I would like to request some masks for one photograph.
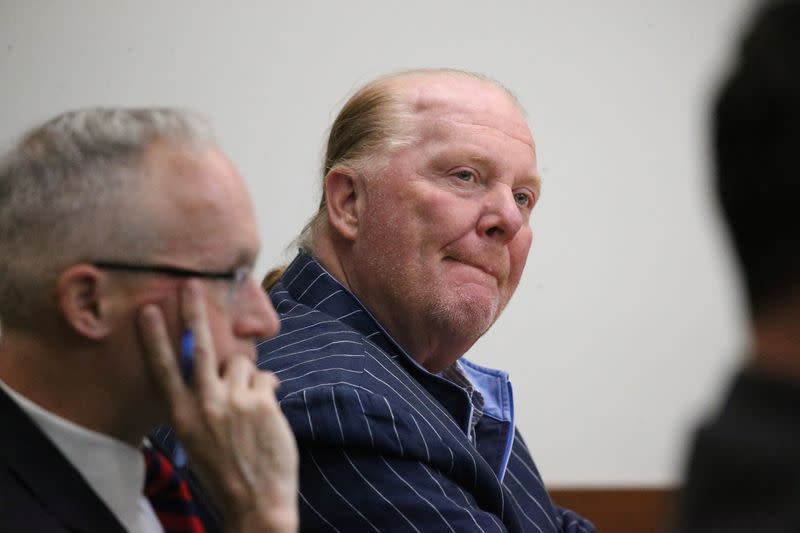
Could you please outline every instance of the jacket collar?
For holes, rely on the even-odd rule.
[[[0,462],[15,473],[22,484],[42,506],[49,513],[75,531],[97,531],[125,533],[124,528],[83,479],[79,473],[55,446],[38,428],[35,424],[4,391],[0,388],[0,425],[8,430],[9,438],[0,439]]]

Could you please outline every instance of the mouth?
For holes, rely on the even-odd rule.
[[[496,281],[499,281],[499,275],[498,271],[494,268],[490,266],[481,264],[477,262],[455,257],[451,256],[447,256],[443,258],[446,261],[451,261],[459,263],[478,270],[484,273],[492,278]]]

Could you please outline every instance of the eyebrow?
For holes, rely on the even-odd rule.
[[[471,162],[486,167],[495,167],[496,165],[490,158],[483,154],[475,152],[469,152],[467,155],[467,159]],[[531,174],[526,176],[520,181],[522,185],[528,185],[532,186],[538,190],[542,189],[541,188],[542,179],[540,175],[536,174]]]
[[[483,151],[470,148],[462,148],[445,147],[435,151],[432,159],[434,166],[443,165],[453,159],[459,159],[486,168],[496,169],[498,166],[497,162],[489,155]],[[542,179],[540,175],[535,173],[526,174],[517,182],[521,185],[528,185],[534,187],[538,192],[541,188]]]
[[[468,161],[485,166],[496,166],[489,158],[482,154],[473,152],[468,153]]]
[[[235,258],[234,265],[246,265],[251,266],[255,264],[257,260],[259,253],[259,249],[240,249]]]
[[[217,262],[224,264],[226,269],[230,270],[234,270],[240,267],[245,266],[253,267],[257,260],[259,254],[257,249],[240,248],[229,255],[225,254],[227,257],[224,263],[221,261],[221,256],[217,255],[208,257],[208,260]]]
[[[541,190],[542,180],[541,176],[537,174],[532,174],[525,177],[523,181],[526,183],[530,183],[539,191]]]

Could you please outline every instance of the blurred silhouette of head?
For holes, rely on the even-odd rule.
[[[800,195],[800,0],[765,3],[746,33],[731,73],[725,80],[718,95],[713,120],[713,141],[716,169],[716,191],[745,280],[751,312],[758,315],[775,305],[780,305],[800,287],[800,211],[797,206]]]

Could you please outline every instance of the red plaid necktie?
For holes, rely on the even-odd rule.
[[[171,463],[160,452],[145,446],[144,453],[146,466],[145,493],[166,533],[205,533],[205,529],[198,516],[198,512],[187,484],[180,476]]]

